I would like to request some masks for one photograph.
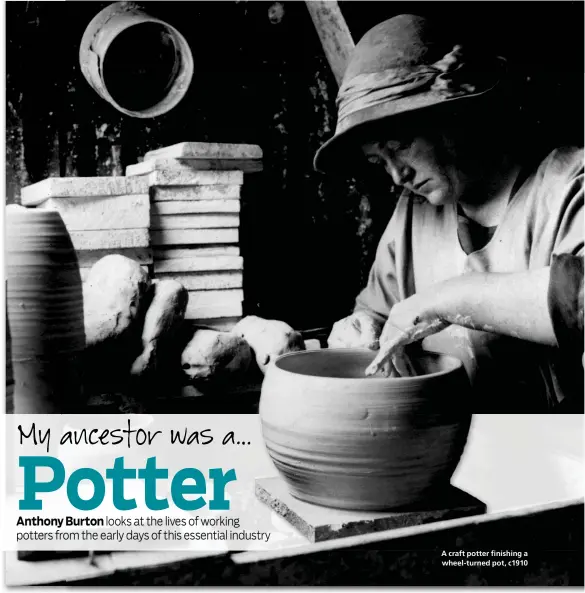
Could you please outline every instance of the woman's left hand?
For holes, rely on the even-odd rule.
[[[393,356],[393,364],[401,374],[406,373],[401,368],[400,354],[404,346],[421,340],[448,327],[450,323],[443,317],[443,301],[446,297],[441,285],[436,285],[435,290],[417,294],[395,304],[391,310],[379,340],[380,350],[376,357],[366,370],[366,375],[373,375],[380,371]]]

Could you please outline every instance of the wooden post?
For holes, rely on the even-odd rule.
[[[321,0],[306,0],[306,4],[319,36],[326,56],[339,86],[340,85],[348,61],[355,44],[337,1]]]

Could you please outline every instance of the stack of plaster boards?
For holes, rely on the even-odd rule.
[[[127,167],[126,174],[129,179],[136,177],[147,179],[150,187],[151,205],[150,227],[154,261],[154,277],[159,278],[172,278],[182,283],[189,292],[189,302],[185,318],[219,329],[230,329],[242,317],[243,287],[243,261],[239,249],[240,197],[245,173],[260,171],[262,166],[260,147],[253,145],[186,142],[149,152],[145,156],[143,162]]]
[[[86,278],[92,265],[106,255],[117,253],[133,259],[146,268],[154,262],[149,237],[150,213],[149,189],[147,180],[140,178],[114,177],[51,177],[22,189],[21,200],[23,206],[55,210],[60,213],[69,233],[78,258],[82,280]]]

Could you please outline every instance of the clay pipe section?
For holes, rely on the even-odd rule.
[[[116,2],[107,7],[95,16],[86,29],[80,45],[79,56],[81,69],[88,82],[100,96],[124,114],[139,118],[151,118],[164,114],[177,105],[187,92],[193,76],[193,58],[188,43],[178,30],[161,20],[148,15],[132,2]]]

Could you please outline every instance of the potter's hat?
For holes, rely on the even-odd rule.
[[[423,17],[412,15],[399,15],[377,25],[367,32],[355,47],[343,78],[337,98],[338,118],[335,135],[318,150],[314,164],[316,170],[324,172],[332,169],[366,125],[396,115],[444,104],[453,101],[477,97],[494,88],[502,78],[505,59],[491,55],[487,55],[476,48],[465,45]]]

